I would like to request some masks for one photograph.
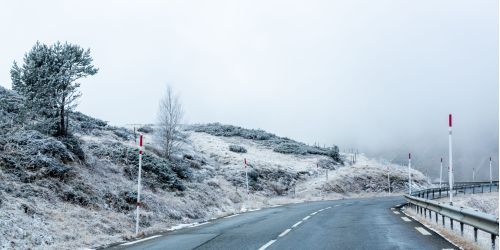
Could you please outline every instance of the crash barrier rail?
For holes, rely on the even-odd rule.
[[[495,181],[491,183],[489,182],[468,182],[454,183],[452,193],[453,191],[454,195],[465,194],[469,193],[471,194],[489,192],[498,191],[499,187],[499,181]],[[433,188],[416,191],[412,192],[412,196],[429,199],[434,199],[446,197],[449,195],[450,190],[448,186],[443,185],[443,187],[439,188]]]
[[[416,213],[422,215],[426,218],[432,219],[432,213],[434,211],[436,223],[438,223],[438,216],[442,215],[442,223],[445,227],[445,217],[449,218],[451,230],[453,227],[453,222],[456,221],[460,223],[461,236],[463,236],[463,232],[464,224],[473,227],[474,231],[474,239],[477,243],[477,234],[478,230],[485,231],[491,235],[491,243],[492,249],[495,249],[495,242],[496,238],[499,234],[499,219],[495,216],[467,208],[453,206],[452,204],[445,204],[430,200],[443,197],[442,195],[448,195],[449,189],[448,187],[443,187],[441,188],[434,188],[417,191],[412,193],[412,196],[405,195],[409,207],[415,209]],[[498,181],[491,183],[471,183],[455,185],[454,184],[453,191],[457,190],[457,194],[461,193],[461,192],[465,194],[467,190],[471,193],[480,193],[479,190],[482,192],[490,192],[494,190],[498,191]]]

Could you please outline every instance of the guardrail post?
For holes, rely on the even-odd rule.
[[[491,234],[492,249],[494,250],[495,249],[495,245],[496,235],[495,234]]]
[[[445,217],[446,216],[442,215],[442,222],[444,228],[445,226]]]
[[[450,226],[453,231],[453,219],[450,218]]]
[[[484,185],[481,185],[481,193],[484,193]]]
[[[432,220],[432,212],[429,208],[429,219]]]
[[[439,213],[435,212],[436,223],[438,223],[438,214]]]
[[[477,242],[477,236],[478,228],[475,228],[474,226],[474,241]]]
[[[463,236],[464,224],[465,223],[460,222],[460,224],[461,236]]]

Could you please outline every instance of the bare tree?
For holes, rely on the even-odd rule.
[[[164,155],[164,157],[169,158],[178,145],[178,143],[176,140],[176,134],[180,125],[184,113],[182,107],[179,96],[174,93],[171,86],[167,85],[166,91],[164,95],[160,101],[159,107],[158,118],[159,127],[157,133],[157,139],[160,146]]]

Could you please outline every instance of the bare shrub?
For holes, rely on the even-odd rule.
[[[164,157],[169,158],[178,145],[175,134],[178,132],[179,126],[183,116],[183,112],[182,105],[178,96],[175,94],[170,86],[167,87],[165,94],[161,100],[159,105],[158,120],[159,124],[157,134],[157,141],[159,145],[162,149]]]

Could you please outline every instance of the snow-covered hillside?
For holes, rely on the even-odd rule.
[[[21,119],[21,96],[0,87],[0,248],[35,249],[71,249],[100,246],[133,237],[135,214],[138,150],[134,142],[135,135],[132,129],[110,126],[105,122],[77,112],[71,113],[69,121],[71,137],[61,138],[42,133],[37,122]],[[177,225],[199,222],[249,209],[283,203],[322,199],[360,196],[385,195],[387,181],[385,164],[360,156],[356,165],[343,164],[344,155],[338,153],[338,147],[324,148],[311,146],[259,130],[253,130],[218,124],[189,126],[178,135],[181,142],[180,148],[171,159],[162,158],[154,141],[154,128],[141,128],[145,136],[145,152],[143,160],[143,205],[140,228],[146,234],[169,229]],[[393,192],[405,191],[405,168],[391,166],[394,184]],[[246,196],[243,158],[247,158],[250,195]],[[421,173],[413,172],[416,185],[428,185]],[[327,169],[329,174],[328,183],[325,177]]]

